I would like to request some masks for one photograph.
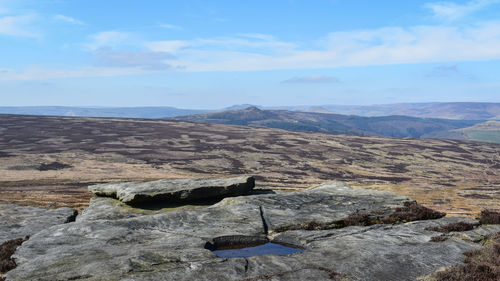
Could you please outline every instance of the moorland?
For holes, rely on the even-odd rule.
[[[390,191],[411,196],[424,205],[451,215],[474,216],[485,208],[498,208],[500,180],[500,145],[481,142],[437,139],[391,138],[291,131],[267,128],[214,124],[203,124],[171,120],[33,116],[19,115],[0,115],[0,201],[26,205],[53,207],[66,206],[81,209],[87,207],[91,195],[86,187],[95,182],[144,181],[167,178],[222,177],[245,174],[254,175],[260,185],[279,191],[297,190],[326,181],[344,181],[356,188],[364,188]]]

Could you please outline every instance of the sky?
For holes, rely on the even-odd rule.
[[[191,0],[180,1],[124,0],[0,0],[0,106],[171,106],[185,108],[216,109],[237,104],[253,104],[266,106],[344,104],[361,105],[412,102],[500,102],[500,0],[431,1],[371,0],[277,0],[229,1]]]

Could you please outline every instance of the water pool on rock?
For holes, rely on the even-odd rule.
[[[258,245],[241,245],[240,247],[236,246],[232,248],[219,249],[212,252],[218,256],[224,258],[245,258],[253,256],[270,255],[289,255],[295,253],[305,251],[299,248],[281,244],[270,242]]]

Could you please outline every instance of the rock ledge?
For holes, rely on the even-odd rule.
[[[113,197],[125,203],[131,204],[157,201],[175,203],[182,202],[186,202],[212,198],[243,195],[251,191],[255,185],[255,181],[253,177],[234,177],[236,178],[214,179],[209,178],[191,179],[169,179],[147,182],[131,182],[107,184],[101,184],[89,186],[89,190],[99,196]]]

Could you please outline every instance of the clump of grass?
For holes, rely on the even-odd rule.
[[[310,222],[302,224],[294,225],[290,225],[278,228],[274,230],[274,232],[279,233],[292,230],[327,230],[331,229],[340,228],[339,224],[333,223],[322,223],[314,221],[310,221]]]
[[[436,280],[439,281],[496,281],[500,280],[500,232],[493,235],[490,239],[492,243],[479,250],[475,250],[464,253],[466,257],[464,264],[451,267],[444,271],[436,273]]]
[[[0,245],[0,272],[6,272],[16,267],[16,266],[15,262],[11,259],[11,257],[19,246],[24,242],[28,240],[29,236],[24,237],[26,238],[20,238],[12,240],[7,241],[1,244]]]
[[[343,219],[340,224],[343,226],[368,226],[374,224],[376,224],[376,220],[372,219],[370,215],[370,214],[363,212],[356,212]]]
[[[431,237],[430,242],[440,242],[444,241],[448,239],[447,235],[443,234],[440,235]]]
[[[278,233],[293,230],[327,230],[341,228],[349,226],[368,226],[376,224],[394,224],[420,220],[438,219],[446,215],[445,213],[434,211],[415,202],[404,202],[404,207],[396,208],[394,212],[388,216],[383,217],[383,211],[379,210],[374,210],[370,212],[356,211],[343,219],[335,222],[325,223],[321,223],[313,221],[304,224],[290,225],[273,230]]]
[[[481,224],[500,224],[500,212],[495,211],[486,209],[480,213],[479,220]]]
[[[446,213],[436,211],[429,208],[423,206],[415,202],[404,202],[404,206],[396,209],[394,213],[387,217],[382,219],[382,223],[389,223],[408,222],[420,220],[425,220],[438,219],[444,217]]]
[[[454,231],[466,231],[471,230],[474,228],[474,224],[463,222],[456,222],[454,223],[450,223],[443,226],[428,227],[424,229],[426,230],[433,231],[444,233],[448,233]]]

